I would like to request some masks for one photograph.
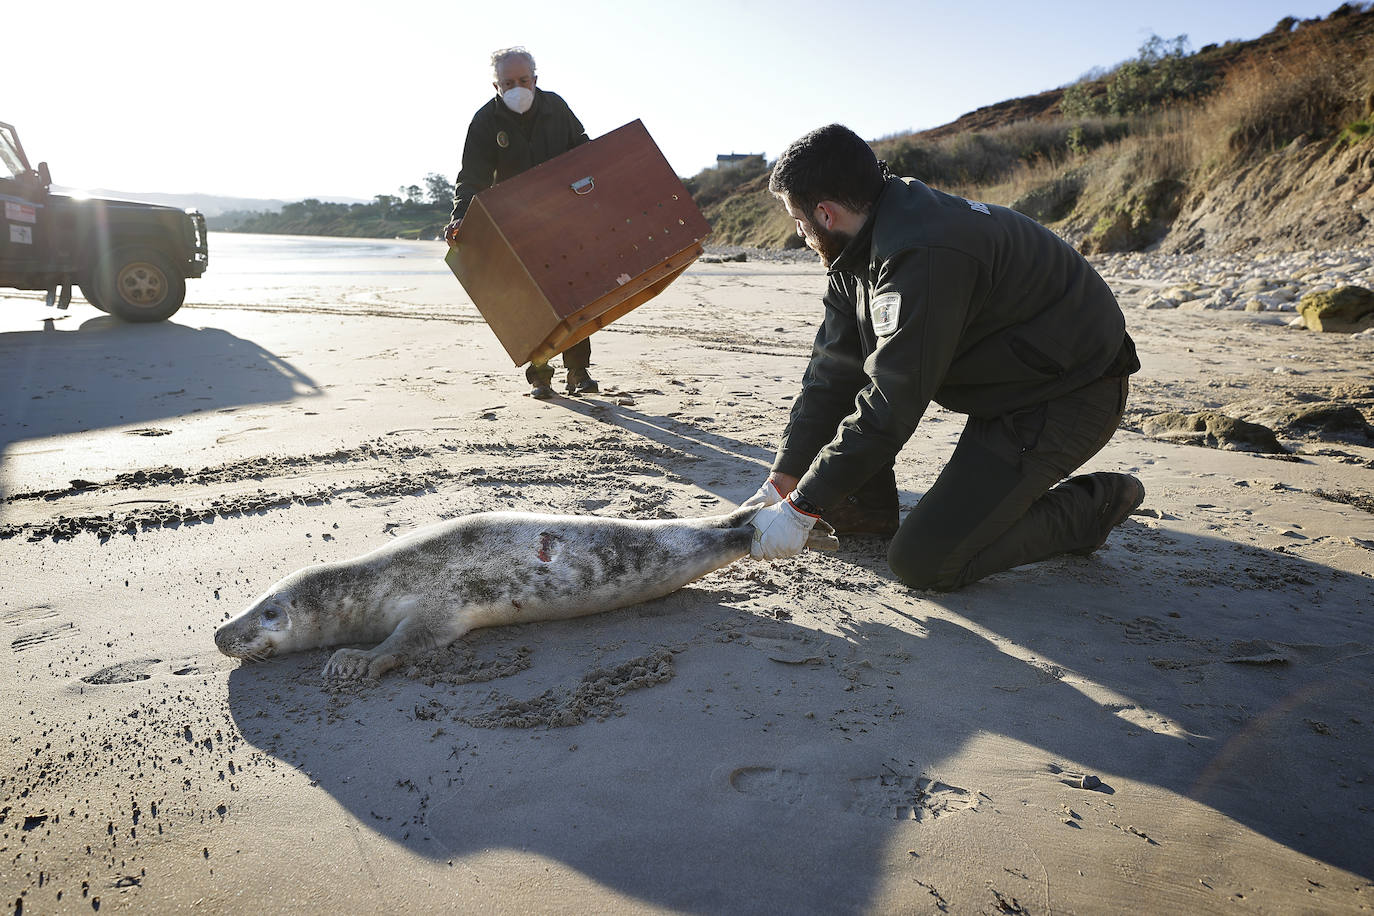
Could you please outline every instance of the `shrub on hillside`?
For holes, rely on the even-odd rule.
[[[1012,208],[1042,223],[1049,224],[1063,219],[1071,213],[1076,205],[1084,185],[1084,174],[1079,170],[1071,170],[1032,186],[1009,203]]]
[[[711,243],[721,245],[739,245],[767,248],[797,247],[792,240],[796,239],[795,224],[777,200],[763,187],[760,181],[746,189],[742,189],[725,200],[703,208],[703,213],[712,228]]]
[[[1103,86],[1099,87],[1085,81],[1065,88],[1060,105],[1065,116],[1072,118],[1113,115],[1121,117],[1148,112],[1179,101],[1196,98],[1206,93],[1211,86],[1189,50],[1186,35],[1179,35],[1170,41],[1154,34],[1141,46],[1137,57],[1120,65],[1103,79]]]
[[[1330,136],[1367,118],[1374,103],[1374,39],[1357,42],[1338,41],[1328,28],[1301,28],[1290,45],[1281,51],[1242,62],[1227,75],[1226,82],[1200,117],[1200,132],[1225,144],[1224,150],[1213,150],[1215,159],[1239,158],[1283,146],[1297,138],[1321,139]]]
[[[1073,157],[1122,138],[1130,133],[1131,125],[1124,119],[1092,118],[1074,121],[1023,121],[979,133],[958,134],[935,140],[925,140],[909,136],[876,145],[876,150],[894,174],[916,178],[939,188],[991,185],[1004,181],[1018,169],[1047,163],[1053,165],[1061,164]]]
[[[752,156],[738,165],[727,167],[714,167],[703,170],[693,177],[684,180],[684,185],[698,207],[704,208],[723,200],[746,184],[768,171],[764,156]]]
[[[1086,253],[1144,249],[1164,236],[1181,207],[1195,158],[1191,137],[1168,118],[1160,118],[1149,129],[1111,148],[1086,180],[1079,200],[1084,216],[1095,220],[1079,247]]]

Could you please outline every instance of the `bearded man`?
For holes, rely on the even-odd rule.
[[[764,504],[754,521],[753,557],[770,560],[799,553],[816,518],[824,518],[837,532],[891,536],[887,560],[898,578],[915,588],[954,589],[1006,569],[1065,553],[1091,554],[1145,498],[1142,482],[1126,473],[1097,473],[1069,477],[1108,442],[1120,422],[1128,392],[1128,376],[1141,367],[1112,291],[1081,255],[1051,231],[1018,212],[936,191],[916,179],[892,177],[864,140],[836,123],[799,138],[778,158],[768,186],[829,270],[823,318],[770,475],[748,504]],[[969,416],[958,444],[938,478],[901,522],[893,463],[932,401]]]

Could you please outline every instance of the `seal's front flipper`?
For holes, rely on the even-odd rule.
[[[389,653],[380,657],[377,653],[377,649],[365,650],[345,648],[336,651],[325,666],[323,673],[326,678],[352,680],[366,677],[377,678],[400,663],[400,657]]]
[[[435,640],[432,632],[422,625],[415,624],[411,617],[399,624],[389,637],[371,650],[351,649],[339,649],[332,655],[323,672],[326,678],[355,679],[366,677],[376,679],[396,667],[408,656],[434,647]]]
[[[804,546],[808,549],[818,551],[833,551],[838,549],[839,542],[832,527],[822,519],[818,519],[809,532],[807,540]]]

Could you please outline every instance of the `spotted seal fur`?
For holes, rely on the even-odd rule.
[[[340,648],[323,669],[326,676],[344,678],[379,677],[416,653],[446,646],[474,628],[570,618],[610,610],[660,597],[749,554],[753,530],[749,523],[759,507],[749,507],[724,515],[696,519],[643,521],[587,516],[496,512],[472,514],[422,528],[354,559],[304,567],[279,581],[242,613],[220,626],[214,635],[217,646],[225,655],[259,661],[274,655],[347,643],[379,643],[370,649]],[[829,527],[820,522],[807,544],[814,549],[833,549],[838,543]]]

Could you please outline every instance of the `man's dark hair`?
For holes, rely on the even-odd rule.
[[[781,154],[775,164],[769,180],[769,191],[775,194],[786,194],[796,209],[809,217],[821,200],[832,200],[858,213],[867,213],[880,194],[884,184],[884,171],[870,146],[854,132],[839,123],[814,129],[795,141]]]

